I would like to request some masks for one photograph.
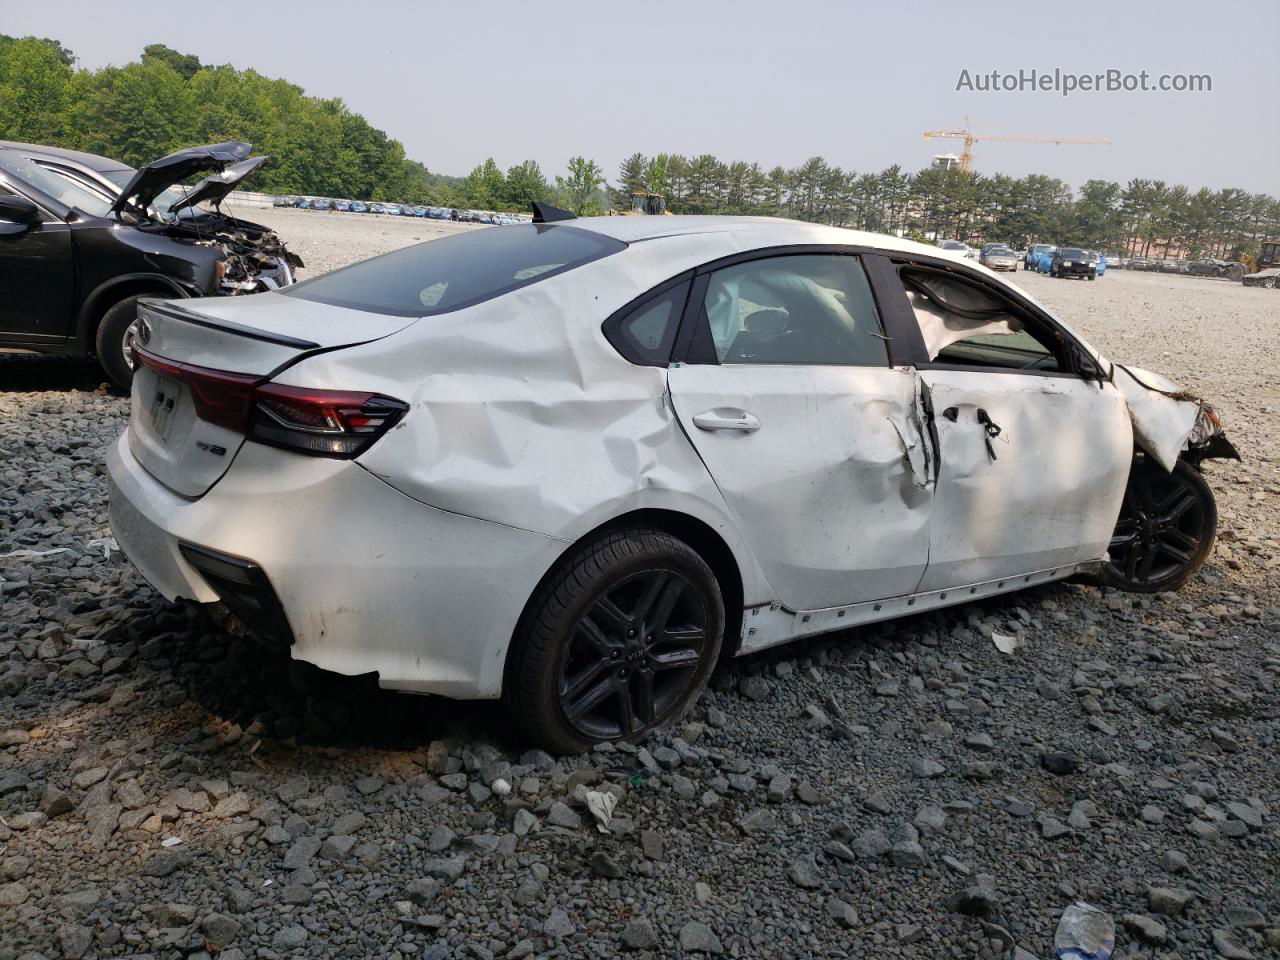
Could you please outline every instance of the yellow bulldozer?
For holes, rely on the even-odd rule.
[[[1241,262],[1248,272],[1241,278],[1244,285],[1274,288],[1280,285],[1280,242],[1264,242],[1261,247],[1260,255],[1256,257],[1246,254],[1241,257]]]

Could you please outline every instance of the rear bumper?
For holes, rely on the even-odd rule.
[[[108,452],[111,523],[117,542],[147,580],[168,599],[223,600],[235,611],[235,598],[252,605],[249,615],[288,634],[291,656],[348,676],[377,672],[381,686],[468,699],[500,696],[506,652],[519,615],[540,578],[564,551],[566,542],[515,528],[442,511],[406,497],[353,462],[304,457],[247,442],[224,477],[204,496],[194,501],[178,497],[150,476],[130,453],[126,433]]]

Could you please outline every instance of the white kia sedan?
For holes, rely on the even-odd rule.
[[[382,687],[462,698],[504,698],[529,738],[559,752],[639,736],[680,718],[704,686],[717,657],[1078,575],[1141,592],[1177,588],[1201,565],[1215,538],[1216,506],[1198,468],[1206,456],[1235,456],[1210,408],[1153,374],[1114,365],[1033,300],[986,269],[925,245],[804,223],[733,217],[620,217],[577,220],[543,209],[540,221],[428,241],[272,293],[221,300],[146,302],[140,313],[130,425],[109,454],[112,529],[123,550],[164,596],[225,605],[265,641],[287,646],[291,656],[343,674],[376,674]]]

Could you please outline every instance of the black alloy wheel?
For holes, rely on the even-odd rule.
[[[1197,468],[1180,460],[1172,472],[1167,472],[1149,456],[1142,455],[1134,461],[1118,521],[1109,546],[1109,559],[1104,568],[1103,582],[1121,589],[1138,592],[1157,592],[1177,589],[1196,572],[1211,551],[1216,531],[1217,517],[1214,496]]]
[[[662,530],[638,529],[613,532],[579,547],[565,557],[532,598],[514,638],[505,673],[503,697],[524,734],[554,752],[576,753],[604,741],[636,740],[681,718],[702,691],[716,662],[724,634],[725,614],[719,584],[709,566],[690,546]]]
[[[661,567],[633,574],[601,592],[571,630],[559,677],[559,703],[569,723],[583,735],[595,739],[618,739],[634,735],[646,727],[661,721],[682,698],[707,648],[708,603],[687,577],[677,570]]]

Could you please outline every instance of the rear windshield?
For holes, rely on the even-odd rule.
[[[475,230],[418,244],[328,273],[281,291],[284,295],[376,313],[404,316],[425,316],[453,311],[495,297],[624,249],[626,244],[591,232],[563,225],[529,224]]]

